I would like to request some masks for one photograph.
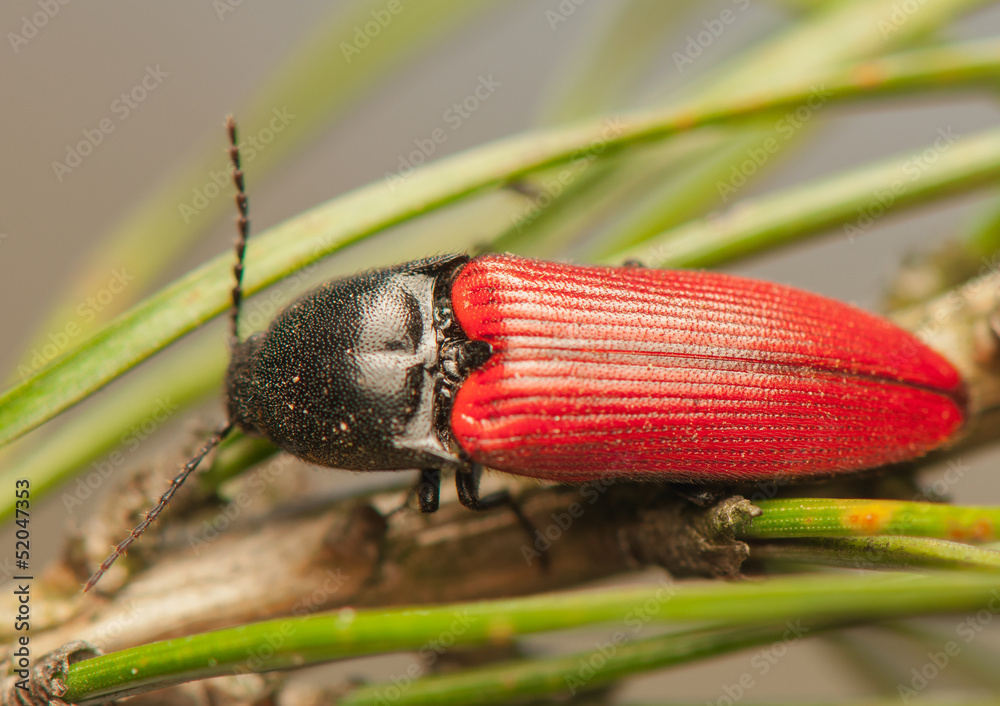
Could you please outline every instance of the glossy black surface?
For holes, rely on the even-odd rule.
[[[454,254],[371,271],[325,284],[299,298],[273,320],[269,328],[236,345],[226,381],[230,418],[247,433],[264,436],[301,459],[324,466],[356,470],[392,470],[412,468],[453,468],[464,465],[451,448],[446,420],[451,394],[464,368],[488,355],[481,346],[464,340],[450,313],[450,283],[453,275],[469,258]]]

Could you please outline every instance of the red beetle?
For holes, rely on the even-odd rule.
[[[576,266],[500,255],[470,258],[456,254],[375,270],[325,284],[293,303],[263,331],[237,344],[227,378],[230,422],[314,464],[354,470],[425,469],[432,496],[421,495],[422,509],[432,511],[437,505],[437,470],[456,469],[463,503],[475,509],[478,466],[549,480],[576,482],[607,478],[713,482],[747,481],[858,470],[918,456],[949,438],[965,417],[960,375],[943,358],[891,323],[842,303],[788,287],[718,273]]]
[[[422,469],[417,499],[424,513],[437,509],[441,469],[454,470],[461,503],[476,510],[491,506],[503,498],[479,498],[478,481],[483,467],[552,481],[579,482],[610,478],[697,482],[730,482],[817,476],[861,469],[917,457],[951,438],[966,416],[964,386],[954,367],[910,334],[885,320],[845,304],[785,286],[718,273],[576,266],[501,255],[449,255],[371,271],[324,284],[291,304],[262,332],[235,343],[227,380],[229,421],[180,472],[165,496],[90,580],[88,589],[155,517],[205,454],[234,427],[267,438],[299,458],[324,466],[356,470]],[[235,339],[246,224],[241,172],[236,168],[242,222],[232,325]]]

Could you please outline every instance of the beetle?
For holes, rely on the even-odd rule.
[[[610,479],[708,483],[810,478],[858,470],[915,458],[951,439],[967,415],[965,387],[955,367],[912,335],[882,318],[840,302],[783,285],[712,272],[581,266],[500,255],[446,255],[369,271],[323,284],[292,303],[263,330],[240,342],[237,334],[244,252],[248,232],[247,205],[233,119],[227,126],[240,215],[232,312],[232,354],[225,385],[229,420],[183,468],[163,497],[90,579],[87,591],[154,519],[205,455],[236,426],[314,464],[357,471],[420,469],[417,497],[421,512],[438,508],[441,470],[454,471],[459,500],[470,509],[486,509],[506,500],[502,495],[479,497],[478,481],[484,467],[561,483]]]

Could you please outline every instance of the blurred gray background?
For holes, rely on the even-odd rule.
[[[268,72],[330,11],[332,3],[315,1],[244,0],[220,16],[213,2],[161,3],[67,2],[26,42],[12,46],[9,33],[22,33],[25,19],[40,11],[38,1],[8,0],[0,5],[0,104],[0,368],[10,370],[82,255],[141,200],[208,144],[224,148],[223,118],[232,111],[238,116]],[[559,8],[559,0],[502,2],[385,80],[292,159],[263,179],[248,170],[253,223],[258,230],[399,168],[399,158],[441,123],[444,110],[470,93],[480,76],[492,74],[503,86],[434,153],[436,158],[532,127],[584,43],[613,9],[612,2],[586,1],[553,30],[544,13]],[[886,220],[864,238],[850,243],[842,234],[745,264],[741,272],[798,285],[874,309],[903,254],[943,240],[969,221],[976,197]],[[997,124],[997,105],[979,98],[952,97],[835,111],[805,146],[767,175],[747,196],[932,143],[939,126],[965,135]],[[695,3],[649,70],[649,86],[694,77],[782,23],[781,10],[756,2],[681,77],[670,54],[731,2]],[[757,681],[752,699],[813,695],[861,696],[866,693],[825,645],[801,644]],[[749,653],[669,673],[655,690],[631,692],[715,701],[748,667]],[[228,217],[159,281],[141,283],[152,290],[230,246],[234,230]],[[996,501],[995,462],[979,456],[964,460],[974,468],[967,481],[952,490],[959,501]],[[82,135],[110,116],[116,128],[61,182],[51,168]],[[124,119],[113,105],[118,96],[140,82],[150,67],[159,67],[163,79]],[[1000,7],[971,15],[947,36],[983,36],[1000,30]],[[47,525],[35,522],[36,539],[54,552],[62,532],[61,507],[52,509]],[[213,406],[206,414],[214,421],[222,411]]]

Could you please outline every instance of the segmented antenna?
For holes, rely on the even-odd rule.
[[[234,426],[228,422],[225,426],[216,431],[192,459],[188,461],[178,474],[171,480],[171,485],[151,510],[147,512],[144,518],[121,543],[119,543],[87,582],[83,589],[84,593],[89,591],[120,556],[125,554],[128,548],[156,519],[180,487],[194,471],[207,454],[213,450],[228,434]]]
[[[235,201],[239,212],[236,220],[238,233],[235,248],[237,259],[233,269],[235,283],[232,294],[231,333],[234,341],[239,341],[238,322],[242,299],[242,282],[244,266],[245,249],[249,233],[248,206],[244,183],[244,174],[241,168],[238,141],[237,125],[234,118],[231,114],[227,119],[226,126],[229,139],[229,155],[233,167],[232,176],[236,191]]]
[[[158,517],[180,487],[197,468],[200,463],[230,432],[235,424],[230,420],[210,437],[194,457],[188,461],[172,480],[170,486],[144,518],[112,552],[85,584],[83,591],[87,592],[93,587],[120,556],[124,555],[129,547]],[[233,269],[235,281],[232,293],[231,334],[234,343],[238,342],[238,320],[242,299],[242,280],[245,249],[249,231],[247,200],[244,184],[244,175],[240,165],[236,122],[232,116],[228,116],[226,125],[229,141],[229,154],[233,169],[233,179],[237,192],[235,199],[239,214],[236,221],[238,233],[235,250],[237,259]]]

